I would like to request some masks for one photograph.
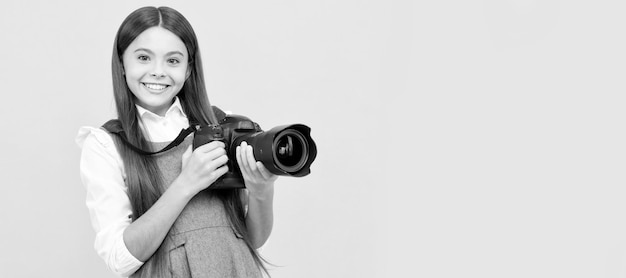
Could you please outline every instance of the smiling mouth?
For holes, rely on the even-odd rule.
[[[142,83],[145,87],[151,90],[157,91],[161,91],[170,86],[168,85],[163,84],[149,83]]]

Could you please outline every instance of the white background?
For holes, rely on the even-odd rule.
[[[3,86],[0,187],[0,277],[113,277],[92,248],[94,236],[84,202],[85,193],[78,174],[79,150],[73,140],[80,125],[98,126],[115,116],[111,87],[110,58],[116,29],[130,12],[144,5],[165,5],[178,9],[193,25],[200,42],[210,101],[224,109],[251,117],[265,128],[292,123],[309,124],[320,151],[309,175],[303,178],[280,178],[276,186],[274,231],[262,254],[279,267],[272,267],[272,277],[626,277],[625,101],[626,50],[624,6],[618,1],[495,0],[473,1],[199,1],[195,3],[167,1],[12,1],[4,1],[0,11],[0,81]]]

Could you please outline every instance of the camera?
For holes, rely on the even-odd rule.
[[[193,149],[215,140],[223,141],[229,159],[227,163],[228,171],[211,185],[208,189],[218,189],[241,188],[245,187],[244,181],[236,159],[236,149],[243,141],[252,146],[255,159],[262,162],[271,173],[284,176],[301,177],[310,174],[310,167],[317,154],[316,145],[310,135],[311,130],[308,126],[301,124],[284,125],[275,127],[267,131],[262,131],[258,124],[243,116],[229,114],[216,125],[200,126],[194,134]]]

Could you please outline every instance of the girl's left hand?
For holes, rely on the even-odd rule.
[[[238,165],[241,170],[245,185],[251,195],[256,195],[263,194],[267,192],[273,192],[274,181],[277,179],[277,176],[268,171],[261,161],[257,161],[254,157],[252,146],[248,145],[244,140],[236,149],[236,158]]]

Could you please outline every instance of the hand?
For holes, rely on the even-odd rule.
[[[179,178],[183,178],[182,186],[187,186],[193,195],[208,187],[220,177],[228,171],[228,166],[226,164],[228,160],[224,143],[219,141],[214,141],[196,148],[192,153],[192,148],[190,145],[182,157],[182,169]]]
[[[257,161],[254,157],[253,148],[244,141],[236,149],[236,157],[238,165],[241,170],[245,185],[251,195],[258,195],[269,192],[273,192],[274,181],[277,179],[277,176],[268,171],[262,162]]]

